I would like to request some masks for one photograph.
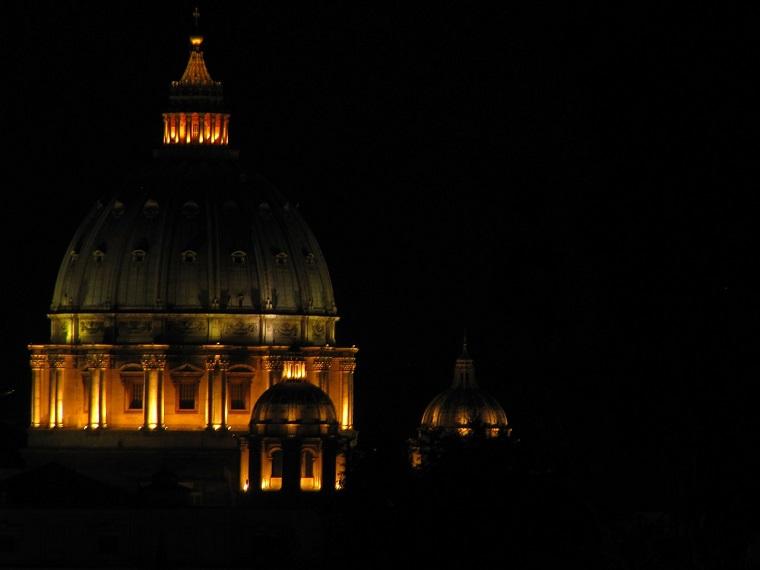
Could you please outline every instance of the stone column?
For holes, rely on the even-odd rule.
[[[269,388],[280,381],[283,364],[282,360],[280,356],[271,356],[267,355],[262,357],[262,370],[265,376],[266,383],[266,387]]]
[[[144,372],[144,417],[143,428],[152,431],[164,427],[163,420],[163,374],[165,367],[165,355],[161,354],[145,354],[142,358],[142,364]]]
[[[329,377],[329,373],[331,366],[331,357],[319,356],[314,361],[313,368],[316,373],[319,387],[322,391],[329,395],[330,394]]]
[[[332,439],[322,441],[321,458],[322,477],[321,484],[321,492],[329,494],[336,490],[336,441]]]
[[[340,419],[341,429],[345,430],[349,430],[353,428],[353,376],[355,369],[355,359],[351,357],[341,359],[341,398],[340,409],[337,410]]]
[[[45,370],[48,365],[48,360],[46,355],[42,354],[33,354],[30,360],[30,364],[32,372],[31,397],[30,424],[31,428],[39,428],[42,424],[42,394],[44,389],[44,385]]]
[[[57,390],[56,385],[58,377],[57,371],[59,367],[57,364],[59,361],[62,366],[62,359],[51,355],[49,358],[49,379],[48,383],[49,389],[48,405],[49,419],[49,427],[52,428],[56,427],[57,405]]]
[[[226,391],[226,380],[228,365],[228,361],[222,358],[216,358],[215,365],[213,372],[213,391],[212,426],[214,430],[226,429],[227,420]]]
[[[216,362],[214,358],[208,358],[205,363],[207,382],[206,418],[206,429],[213,429],[213,415],[214,409],[213,405],[214,401],[214,372],[216,368]]]
[[[91,429],[97,429],[106,426],[106,372],[109,368],[109,355],[105,354],[89,354],[87,357],[87,366],[90,373],[89,394],[88,392],[89,406],[88,427]],[[62,382],[58,389],[62,390]]]
[[[64,371],[65,361],[63,356],[55,355],[49,355],[48,359],[49,365],[48,383],[49,389],[49,396],[48,400],[49,408],[49,428],[63,427],[63,400],[64,378]]]
[[[251,437],[248,441],[248,448],[249,463],[248,467],[249,485],[249,492],[261,493],[262,489],[263,467],[262,465],[263,461],[262,444],[260,438]]]
[[[248,441],[245,437],[239,438],[240,452],[239,481],[239,489],[243,492],[248,492],[251,484],[249,471],[250,463],[250,453]]]
[[[288,493],[296,492],[300,491],[301,461],[301,450],[300,439],[296,438],[286,438],[282,440],[283,460],[282,491]]]

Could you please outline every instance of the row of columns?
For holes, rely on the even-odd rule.
[[[33,354],[30,361],[32,372],[31,408],[31,424],[32,428],[47,427],[64,427],[65,369],[72,368],[74,355]],[[151,353],[143,355],[141,363],[144,373],[144,388],[143,392],[144,410],[143,429],[154,430],[164,427],[164,403],[166,359],[164,354]],[[107,427],[108,412],[107,389],[108,372],[111,368],[110,354],[94,353],[86,356],[86,365],[89,375],[86,396],[89,406],[87,428],[94,429]],[[230,363],[224,356],[216,355],[207,359],[206,368],[208,379],[206,422],[207,428],[217,430],[224,429],[228,426],[227,393],[227,375]],[[342,430],[353,429],[353,378],[355,363],[354,358],[343,358],[340,363],[341,375],[339,401],[334,402]],[[263,357],[262,370],[265,376],[265,386],[270,387],[279,381],[283,371],[283,360],[279,357]],[[328,394],[332,394],[330,383],[331,359],[321,359],[314,360],[314,368],[320,388]],[[48,388],[48,410],[43,410],[43,391]]]
[[[277,447],[282,453],[282,474],[280,492],[289,493],[301,491],[301,476],[303,452],[307,450],[313,450],[316,462],[314,468],[320,471],[314,475],[321,481],[318,490],[324,493],[331,493],[338,487],[336,473],[338,457],[345,463],[345,454],[341,451],[342,444],[333,437],[320,438],[317,449],[312,441],[307,442],[298,437],[287,437],[276,440]],[[240,491],[256,494],[266,490],[262,484],[263,479],[270,477],[271,467],[267,447],[273,443],[272,438],[264,439],[253,436],[240,439]],[[346,469],[343,464],[340,469]]]
[[[32,379],[31,394],[31,427],[36,428],[46,427],[53,428],[64,428],[65,369],[74,367],[66,365],[67,356],[61,355],[33,354],[31,358]],[[108,354],[94,353],[86,355],[86,368],[89,376],[85,397],[88,403],[87,428],[96,429],[107,427],[108,410],[107,391],[107,379],[111,361]],[[145,376],[143,396],[145,413],[144,417],[143,428],[151,430],[163,427],[163,401],[165,356],[161,354],[145,354],[141,360]],[[48,390],[48,409],[46,414],[42,405],[43,395],[46,385]],[[69,356],[70,361],[75,357]]]
[[[164,122],[164,135],[163,140],[164,144],[194,144],[227,145],[229,141],[229,114],[217,113],[195,113],[175,112],[163,114]]]

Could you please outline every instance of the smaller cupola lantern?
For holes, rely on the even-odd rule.
[[[305,378],[303,360],[284,361],[282,380],[265,391],[257,402],[252,412],[249,435],[241,441],[241,490],[245,492],[329,492],[343,487],[349,439],[341,434],[334,406],[328,395]]]

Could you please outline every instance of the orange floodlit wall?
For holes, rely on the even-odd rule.
[[[226,146],[229,142],[228,128],[230,115],[221,113],[197,113],[175,112],[163,114],[164,128],[163,143],[169,145],[211,145]]]

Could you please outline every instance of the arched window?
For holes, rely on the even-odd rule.
[[[321,488],[320,469],[320,463],[319,458],[315,449],[304,449],[301,454],[301,467],[300,488],[304,491],[317,491]]]
[[[142,249],[136,249],[131,252],[133,262],[137,263],[141,263],[145,260],[146,252],[146,251]]]
[[[248,383],[244,382],[229,382],[229,409],[236,411],[247,410],[247,403]]]
[[[196,202],[192,201],[189,201],[184,203],[181,211],[183,216],[187,219],[194,219],[198,215],[200,208]]]
[[[314,478],[314,465],[315,459],[314,455],[311,451],[307,450],[302,453],[302,463],[301,476],[305,478]]]
[[[246,252],[239,250],[235,250],[231,255],[232,260],[233,264],[240,265],[244,265],[246,262]]]
[[[265,454],[266,464],[263,470],[261,482],[262,491],[278,491],[282,488],[283,466],[283,451],[279,448],[275,448]]]
[[[159,205],[157,201],[153,199],[148,199],[143,207],[143,215],[148,219],[152,219],[158,216],[160,210]]]
[[[278,449],[271,452],[271,476],[274,478],[282,478],[283,474],[283,450]]]

